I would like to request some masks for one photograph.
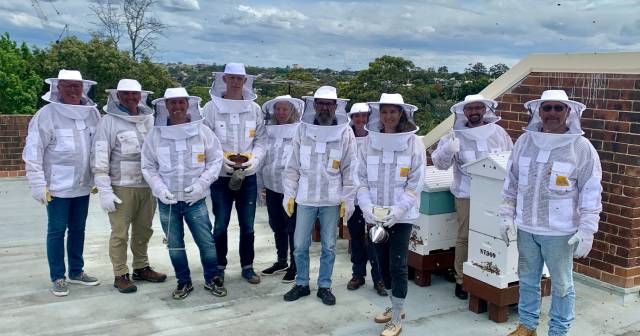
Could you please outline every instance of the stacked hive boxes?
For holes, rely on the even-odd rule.
[[[420,217],[413,227],[410,239],[410,251],[414,252],[420,255],[429,255],[432,251],[439,250],[446,250],[455,246],[458,226],[456,218],[456,214],[454,198],[449,189],[453,181],[453,169],[445,171],[439,170],[432,166],[428,166],[426,169],[424,189],[421,195],[420,210]]]
[[[518,281],[518,254],[516,236],[510,237],[510,243],[508,247],[501,237],[500,228],[499,208],[502,201],[502,189],[507,171],[507,163],[511,152],[505,152],[497,154],[492,154],[485,158],[469,163],[462,167],[471,175],[470,222],[468,261],[464,263],[463,273],[498,288],[506,288],[510,283]]]

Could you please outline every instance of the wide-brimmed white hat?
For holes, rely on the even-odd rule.
[[[540,99],[536,99],[524,103],[524,107],[531,111],[539,110],[540,105],[547,101],[552,101],[564,103],[566,105],[571,108],[572,112],[576,112],[580,118],[582,112],[586,109],[586,105],[582,103],[575,101],[569,99],[568,96],[564,90],[545,90],[542,94]]]
[[[408,115],[408,117],[412,118],[413,114],[418,108],[414,105],[405,103],[401,94],[395,93],[382,93],[379,102],[370,102],[367,104],[373,108],[379,109],[379,105],[396,105],[401,107]]]
[[[300,99],[294,98],[289,95],[281,95],[283,96],[278,96],[266,102],[262,105],[262,109],[264,114],[265,124],[272,124],[273,120],[275,105],[279,102],[287,102],[291,104],[294,108],[294,112],[297,116],[296,122],[299,122],[304,109],[304,102]]]
[[[61,69],[58,74],[57,78],[49,78],[45,79],[45,83],[50,85],[49,91],[42,96],[42,99],[49,102],[59,102],[58,89],[57,87],[60,80],[77,81],[82,82],[83,86],[83,93],[82,100],[84,105],[95,105],[88,96],[88,93],[93,85],[98,84],[94,81],[88,80],[83,79],[80,71],[76,70],[71,70]]]
[[[138,104],[138,108],[142,111],[142,114],[149,114],[153,112],[151,108],[146,104],[148,96],[154,92],[142,90],[141,84],[137,80],[133,79],[121,79],[118,83],[116,89],[108,89],[104,91],[108,93],[107,104],[103,106],[103,111],[108,113],[113,112],[118,110],[118,105],[120,102],[117,93],[118,91],[137,92],[141,92],[141,98]]]
[[[155,107],[156,111],[156,125],[165,126],[168,118],[168,111],[166,107],[166,100],[177,98],[187,98],[189,103],[187,114],[190,116],[191,123],[192,122],[202,119],[200,104],[202,99],[199,97],[189,95],[186,89],[182,87],[176,88],[166,88],[163,98],[158,98],[152,101],[152,103]]]
[[[479,94],[475,94],[473,95],[469,95],[465,96],[464,100],[453,105],[449,110],[453,113],[464,114],[463,110],[465,105],[477,102],[480,102],[487,106],[487,110],[495,110],[499,104],[495,100],[489,99]]]
[[[348,119],[346,109],[347,104],[349,100],[342,98],[338,98],[336,88],[331,86],[321,86],[315,91],[313,96],[303,96],[302,98],[305,103],[305,107],[302,118],[302,122],[313,124],[315,119],[315,110],[314,103],[315,99],[324,99],[335,100],[337,105],[336,110],[336,118],[338,125],[344,124],[348,123]]]
[[[357,103],[353,104],[348,114],[350,116],[357,113],[368,113],[370,112],[370,108],[368,104],[366,103]]]
[[[223,79],[224,75],[240,75],[245,76],[246,80],[243,86],[243,96],[244,100],[255,100],[257,97],[253,89],[253,83],[255,76],[247,74],[244,64],[240,63],[227,63],[225,66],[224,71],[220,72],[213,72],[213,82],[209,92],[211,97],[222,98],[226,92],[227,88],[226,84]]]
[[[407,118],[407,121],[415,128],[409,132],[414,133],[419,129],[415,123],[413,118],[414,112],[419,109],[414,105],[405,103],[401,94],[395,93],[382,93],[378,102],[367,102],[371,109],[371,114],[366,127],[367,131],[379,133],[382,128],[382,124],[380,114],[380,105],[395,105],[400,107]]]
[[[583,134],[580,123],[580,119],[583,112],[586,108],[585,104],[575,101],[569,99],[568,96],[564,90],[547,90],[542,93],[541,98],[529,101],[524,103],[524,107],[528,110],[531,116],[529,123],[525,130],[534,131],[540,131],[542,126],[542,120],[539,114],[540,106],[545,102],[553,101],[562,103],[566,105],[570,108],[569,114],[566,119],[566,125],[569,129],[569,133],[576,134]]]

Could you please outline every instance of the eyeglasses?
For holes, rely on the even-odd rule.
[[[547,112],[549,112],[553,110],[557,112],[560,112],[566,109],[566,106],[564,105],[543,105],[545,106],[541,106],[542,111]]]

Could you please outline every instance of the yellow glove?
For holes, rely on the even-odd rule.
[[[287,199],[283,199],[283,207],[288,216],[291,217],[293,214],[295,205],[295,201],[293,198],[289,198]]]
[[[47,187],[45,187],[45,192],[47,203],[51,202],[52,201],[52,197]]]
[[[339,216],[340,218],[344,218],[346,213],[346,206],[344,202],[341,202],[340,205],[339,212]]]

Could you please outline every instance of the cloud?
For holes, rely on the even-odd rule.
[[[161,7],[172,10],[183,11],[195,11],[200,10],[200,5],[198,0],[163,0],[159,3]]]
[[[227,14],[220,20],[224,25],[247,26],[255,25],[270,28],[278,28],[282,29],[301,28],[308,17],[296,10],[284,10],[273,7],[261,8],[255,8],[244,5],[238,5],[234,13]]]
[[[39,18],[35,17],[35,16],[24,13],[8,13],[0,13],[0,16],[4,17],[15,26],[22,27],[41,29],[43,28],[43,25]]]

